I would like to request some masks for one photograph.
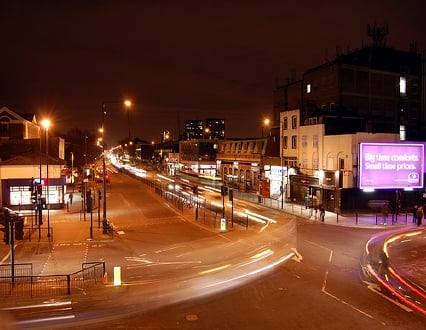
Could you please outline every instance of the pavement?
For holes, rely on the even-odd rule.
[[[119,238],[119,235],[112,236],[102,233],[102,222],[99,218],[98,208],[95,208],[92,220],[89,214],[84,215],[81,211],[81,200],[79,194],[74,194],[73,204],[62,210],[51,210],[49,214],[50,224],[53,230],[51,240],[46,239],[46,232],[42,232],[39,240],[37,229],[33,234],[31,241],[26,240],[16,242],[21,249],[26,249],[26,255],[32,255],[29,261],[19,261],[33,263],[33,275],[65,274],[72,273],[81,269],[75,266],[87,261],[87,242],[101,242],[105,244]],[[413,223],[411,215],[389,216],[385,218],[381,215],[369,214],[337,214],[326,210],[323,222],[319,213],[300,205],[284,204],[271,200],[262,200],[263,205],[277,209],[281,209],[285,212],[298,216],[298,221],[307,221],[324,225],[345,226],[356,228],[372,228],[380,230],[387,229],[409,230],[418,229],[423,230],[423,238],[425,237],[424,232],[425,227],[424,223],[419,227]],[[410,281],[414,283],[424,291],[426,287],[426,250],[423,239],[422,246],[416,245],[410,250],[405,249],[403,255],[397,250],[390,250],[389,263]],[[10,264],[10,245],[0,244],[0,264]],[[208,226],[210,230],[220,232],[220,222],[213,224],[197,221],[196,225]],[[188,221],[195,223],[193,209],[188,209],[183,212]],[[68,249],[61,250],[61,246],[70,246],[71,244],[76,252],[70,258]],[[245,226],[235,225],[231,230],[245,230]],[[28,231],[29,226],[28,217],[26,227]],[[3,301],[0,297],[0,306]]]

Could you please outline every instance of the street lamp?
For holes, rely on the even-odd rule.
[[[263,121],[262,130],[262,139],[264,136],[264,127],[270,126],[269,125],[270,123],[270,119],[269,118],[265,118]]]
[[[105,128],[106,110],[108,104],[123,104],[126,108],[130,108],[133,103],[129,100],[124,100],[124,102],[116,101],[108,101],[102,102],[102,126],[101,130],[102,136],[102,159],[103,177],[102,175],[103,181],[102,187],[103,193],[103,232],[106,233],[108,224],[106,212],[107,205],[106,198],[106,163],[105,159],[106,155],[105,156],[106,142],[105,135],[106,133]],[[130,127],[129,112],[128,114],[129,136],[130,140]]]
[[[48,160],[49,156],[48,141],[48,131],[50,124],[50,120],[44,119],[41,123],[45,129],[46,133],[46,204],[47,210],[48,230],[47,237],[50,237],[50,214],[49,191],[49,164]]]
[[[124,105],[127,109],[128,128],[128,136],[130,142],[131,137],[130,120],[130,109],[132,105],[132,102],[129,100],[125,100],[124,103]]]

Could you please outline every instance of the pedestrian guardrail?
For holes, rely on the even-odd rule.
[[[0,297],[40,297],[47,296],[51,297],[56,296],[70,295],[74,293],[103,283],[105,272],[105,262],[88,262],[82,264],[82,269],[71,274],[59,275],[41,275],[37,276],[32,274],[32,264],[16,264],[12,266],[11,264],[0,265]]]

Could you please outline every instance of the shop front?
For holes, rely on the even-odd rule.
[[[322,190],[319,178],[315,177],[299,175],[289,175],[290,185],[290,198],[293,203],[301,204],[308,208],[318,208],[322,206]]]
[[[40,183],[38,179],[34,179],[8,179],[2,180],[2,205],[15,210],[31,210],[35,207],[32,202],[32,187],[34,187],[34,183]],[[61,178],[43,179],[41,180],[42,188],[42,197],[46,198],[46,203],[49,204],[51,209],[61,209],[64,205],[64,198],[66,191],[66,177]],[[48,183],[48,189],[46,188]]]

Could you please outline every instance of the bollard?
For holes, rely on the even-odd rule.
[[[220,226],[220,230],[222,231],[226,231],[226,220],[225,218],[221,218]]]
[[[119,266],[115,266],[114,269],[114,286],[121,286],[121,267]]]

